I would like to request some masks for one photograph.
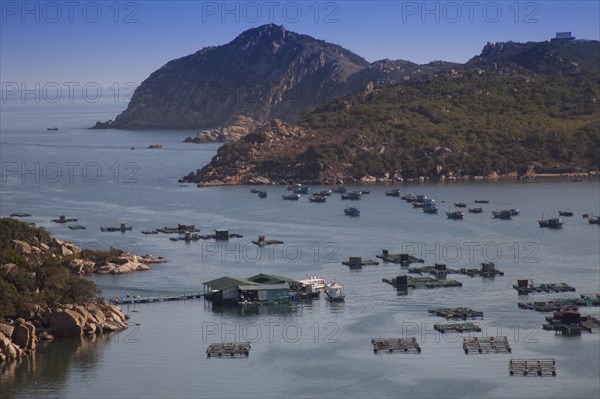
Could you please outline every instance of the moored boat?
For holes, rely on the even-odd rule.
[[[498,219],[502,219],[507,220],[512,218],[512,214],[510,210],[503,210],[499,211],[493,211],[492,214],[493,218]]]
[[[570,217],[574,216],[572,211],[560,211],[559,209],[558,214],[559,212],[559,216]]]
[[[258,197],[261,198],[267,198],[267,192],[262,190],[261,189],[258,193]]]
[[[354,192],[348,192],[341,195],[341,199],[344,200],[360,200],[361,198],[361,193],[356,191],[352,191]]]
[[[590,215],[589,214],[588,219],[589,224],[595,224],[600,225],[600,217],[598,216]]]
[[[310,198],[309,196],[309,201],[312,202],[318,203],[322,203],[326,202],[327,198],[326,196],[311,196]]]
[[[299,194],[290,194],[288,195],[282,195],[283,200],[297,200],[301,197],[300,196]]]
[[[562,228],[563,224],[562,220],[560,218],[556,218],[544,219],[542,216],[542,219],[538,221],[540,227],[555,228]]]
[[[386,197],[387,196],[398,197],[400,196],[400,189],[395,188],[390,190],[389,190],[385,192]]]
[[[515,208],[514,208],[510,210],[511,216],[515,216],[520,215],[520,210]]]
[[[454,203],[454,206],[458,208],[465,208],[467,207],[466,203],[460,202],[458,203]]]
[[[478,203],[485,204],[489,203],[489,200],[476,200],[473,202]]]
[[[452,212],[446,212],[447,218],[449,219],[458,220],[462,220],[464,216],[464,213],[461,211],[454,211]]]
[[[336,187],[331,190],[334,193],[338,193],[343,194],[341,193],[346,193],[347,189],[343,186],[338,186],[340,187]]]
[[[348,207],[344,209],[344,213],[349,216],[358,216],[360,215],[360,211],[358,207]]]
[[[468,208],[469,213],[482,213],[483,211],[483,209],[479,207],[477,208]]]

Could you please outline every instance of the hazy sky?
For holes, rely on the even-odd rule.
[[[283,24],[287,29],[340,45],[371,61],[386,58],[408,60],[421,63],[437,60],[464,62],[480,52],[487,41],[546,41],[558,31],[571,31],[578,38],[599,40],[600,1],[456,1],[452,2],[372,1],[299,1],[295,2],[275,1],[236,2],[186,1],[177,2],[145,1],[10,1],[0,0],[0,76],[2,83],[11,82],[39,83],[97,82],[105,87],[115,82],[121,85],[131,81],[139,84],[153,71],[168,61],[194,52],[206,46],[226,44],[246,29],[268,23]]]

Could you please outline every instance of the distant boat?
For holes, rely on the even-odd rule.
[[[515,216],[520,215],[520,211],[521,210],[517,209],[514,208],[510,210],[511,216]]]
[[[358,216],[360,215],[360,211],[358,207],[348,207],[344,209],[344,213],[349,216]]]
[[[512,218],[512,212],[509,210],[504,210],[500,211],[493,211],[492,214],[493,218],[507,220]]]
[[[262,190],[261,189],[258,193],[258,197],[261,198],[267,198],[267,192]]]
[[[461,202],[459,203],[454,203],[454,206],[458,208],[465,208],[467,207],[466,203]]]
[[[489,203],[489,200],[476,200],[473,202],[478,203],[485,204]]]
[[[312,196],[328,197],[329,196],[332,194],[332,190],[322,190],[324,191],[314,192],[313,191]]]
[[[341,199],[344,200],[360,200],[361,198],[361,193],[356,191],[353,192],[345,193],[344,192],[341,196]]]
[[[542,219],[538,221],[540,227],[555,228],[562,228],[563,224],[562,220],[559,218],[557,218],[543,219],[543,216]]]
[[[322,203],[326,202],[327,197],[325,196],[311,196],[310,198],[309,196],[309,201],[312,202],[318,203]]]
[[[364,190],[357,190],[359,191],[355,191],[361,194],[362,195],[366,195],[370,194],[370,191]]]
[[[53,127],[51,128],[47,128],[48,131],[57,131],[60,129],[57,127]]]
[[[345,296],[342,290],[342,286],[336,283],[332,283],[326,287],[326,299],[333,302],[340,302],[345,300]]]
[[[293,188],[293,190],[292,191],[297,194],[309,194],[307,193],[311,191],[311,189],[310,187],[302,186],[298,185],[297,187]]]
[[[468,208],[469,213],[482,213],[483,211],[483,209],[479,207],[477,208]]]
[[[559,212],[559,216],[571,217],[573,216],[573,212],[569,211],[560,211],[559,209],[558,214]]]
[[[250,192],[253,193],[259,193],[261,190],[258,188],[250,188]]]
[[[423,204],[423,212],[429,214],[437,214],[438,210],[438,206],[436,204],[434,199],[427,199]]]
[[[461,211],[454,211],[452,212],[446,212],[447,218],[449,219],[458,220],[462,220],[464,216],[464,213]]]
[[[297,200],[301,197],[300,196],[299,194],[291,194],[289,195],[282,195],[283,200]]]
[[[571,180],[574,182],[581,182],[584,180],[581,178],[576,178]]]
[[[338,186],[340,187],[333,188],[332,191],[334,193],[338,193],[343,194],[341,193],[346,193],[347,189],[343,186]]]
[[[399,197],[400,195],[400,189],[395,188],[387,191],[385,193],[386,196]]]
[[[589,224],[595,224],[600,225],[600,217],[592,215],[590,215],[589,214],[588,219]]]

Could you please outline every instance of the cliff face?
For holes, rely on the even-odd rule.
[[[249,116],[259,122],[277,118],[295,120],[309,109],[315,108],[336,97],[354,91],[346,83],[349,76],[367,67],[369,63],[355,54],[338,46],[295,33],[275,25],[265,25],[242,33],[234,41],[222,46],[205,48],[196,53],[170,62],[150,75],[136,90],[127,109],[110,124],[97,127],[107,127],[123,129],[202,128],[221,126],[233,117],[240,115]]]

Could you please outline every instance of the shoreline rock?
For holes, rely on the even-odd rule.
[[[261,125],[250,117],[238,115],[230,120],[227,124],[221,127],[203,130],[197,133],[197,135],[193,137],[188,137],[182,142],[187,143],[194,143],[203,144],[208,143],[231,142],[238,141],[243,137],[254,131]]]

